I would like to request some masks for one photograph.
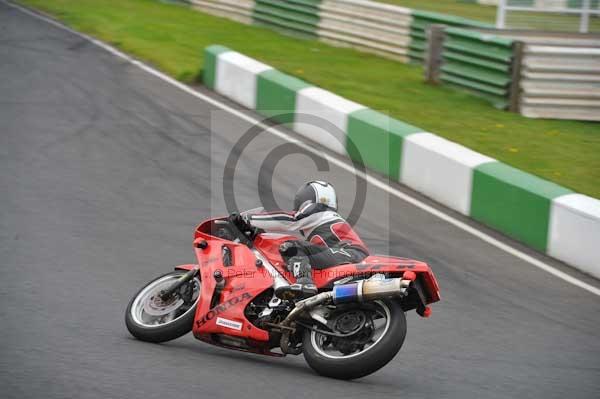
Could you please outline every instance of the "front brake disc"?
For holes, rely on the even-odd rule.
[[[153,295],[145,301],[143,308],[144,308],[144,312],[152,316],[163,316],[171,313],[178,309],[182,305],[184,304],[184,300],[180,298],[174,298],[168,302],[164,302],[158,295]]]

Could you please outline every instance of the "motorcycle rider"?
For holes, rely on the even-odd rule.
[[[321,269],[346,263],[355,263],[359,262],[369,255],[367,247],[347,222],[337,212],[338,204],[335,189],[329,182],[314,180],[306,183],[300,187],[295,196],[294,203],[294,212],[268,212],[256,214],[246,217],[237,215],[236,223],[243,226],[256,228],[269,232],[291,233],[299,232],[306,240],[300,240],[288,241],[281,245],[280,251],[287,260],[288,269],[293,273],[297,283],[287,287],[282,287],[275,292],[277,296],[283,298],[291,298],[299,296],[307,297],[317,293],[317,288],[313,282],[311,268]]]

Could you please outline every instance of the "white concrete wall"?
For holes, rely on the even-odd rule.
[[[581,194],[567,194],[553,200],[551,209],[548,244],[548,254],[562,260],[595,277],[600,279],[600,200],[595,199]]]
[[[223,53],[218,55],[217,60],[215,90],[216,91],[251,109],[256,109],[256,89],[257,75],[265,71],[273,68],[237,52],[232,51]]]
[[[404,141],[400,172],[401,182],[443,204],[468,216],[470,209],[473,169],[483,163],[495,161],[494,159],[480,154],[460,145],[430,133],[419,133],[408,136]]]
[[[323,145],[325,148],[330,149],[340,154],[346,155],[346,135],[348,118],[348,114],[355,111],[366,108],[364,106],[343,98],[332,93],[316,87],[309,87],[299,91],[296,100],[296,114],[294,126],[294,130],[307,138]],[[331,129],[327,127],[331,124],[338,129]]]

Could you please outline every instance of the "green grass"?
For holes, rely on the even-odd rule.
[[[249,26],[197,12],[183,6],[163,3],[153,0],[20,0],[25,4],[51,13],[76,29],[93,35],[153,64],[167,73],[187,83],[197,82],[201,69],[203,48],[211,44],[221,44],[263,61],[281,70],[370,107],[390,114],[402,120],[462,144],[477,151],[577,191],[600,198],[600,123],[528,119],[516,114],[498,111],[484,101],[464,92],[425,84],[421,67],[403,64],[349,49],[332,47],[315,41],[287,37],[264,28]]]

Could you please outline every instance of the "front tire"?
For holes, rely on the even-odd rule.
[[[178,338],[186,334],[192,330],[195,312],[200,295],[200,280],[196,276],[191,282],[185,292],[185,285],[175,298],[169,303],[163,303],[157,298],[157,294],[168,287],[187,271],[177,270],[161,276],[153,280],[137,292],[128,304],[125,315],[125,320],[128,331],[136,338],[144,341],[156,343],[164,342]]]
[[[355,353],[341,354],[330,353],[326,348],[333,346],[324,335],[311,330],[305,330],[303,338],[303,351],[305,359],[311,368],[321,375],[338,379],[349,380],[363,377],[376,371],[390,362],[402,347],[406,334],[406,320],[404,312],[397,301],[385,300],[381,300],[371,303],[378,306],[388,318],[381,336],[375,339],[372,345],[365,350],[364,348]]]

